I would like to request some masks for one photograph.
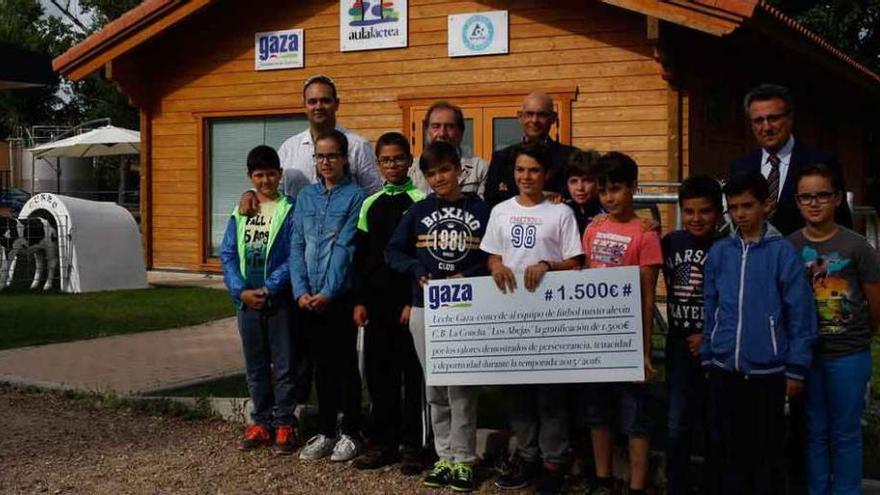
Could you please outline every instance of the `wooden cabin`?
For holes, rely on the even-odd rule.
[[[418,153],[423,141],[422,117],[428,104],[443,98],[464,107],[468,126],[465,145],[488,160],[493,150],[520,139],[515,114],[524,95],[537,90],[553,94],[561,121],[553,136],[577,147],[624,151],[638,160],[641,181],[677,181],[694,171],[724,176],[729,161],[754,146],[741,106],[746,89],[763,81],[790,86],[797,98],[795,137],[838,154],[859,204],[864,204],[867,184],[877,179],[876,165],[880,152],[877,116],[880,77],[761,0],[408,0],[408,45],[403,48],[343,52],[340,48],[340,7],[355,3],[335,0],[281,1],[148,0],[53,61],[56,70],[75,80],[97,72],[117,83],[141,114],[142,226],[149,268],[217,272],[216,254],[224,223],[239,193],[247,186],[243,157],[252,146],[265,143],[274,146],[306,126],[301,99],[302,83],[310,74],[327,74],[337,82],[340,99],[339,123],[372,140],[390,129],[406,132]],[[507,10],[510,45],[506,54],[452,58],[448,54],[448,15]],[[255,71],[255,33],[300,28],[304,30],[304,68]]]

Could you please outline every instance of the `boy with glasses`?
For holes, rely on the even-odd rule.
[[[400,458],[399,447],[403,443],[403,462],[400,471],[406,475],[416,475],[422,471],[420,452],[422,441],[422,406],[424,383],[422,371],[408,327],[411,307],[411,291],[408,277],[391,269],[384,259],[384,252],[398,223],[406,210],[426,196],[407,175],[413,160],[407,139],[396,131],[381,135],[376,144],[377,163],[385,182],[381,190],[366,198],[359,214],[354,267],[355,305],[353,315],[354,323],[365,328],[364,342],[366,377],[372,405],[373,427],[371,434],[373,448],[353,462],[356,469],[376,469],[396,462]],[[401,387],[403,391],[403,414],[401,414]]]

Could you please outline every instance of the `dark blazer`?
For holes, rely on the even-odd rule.
[[[514,180],[515,148],[521,144],[515,144],[494,152],[489,167],[484,195],[485,200],[491,207],[505,200],[518,195],[518,189]],[[565,174],[565,167],[571,154],[576,148],[548,139],[547,144],[549,151],[551,164],[544,190],[561,193],[564,197],[568,197]]]
[[[804,226],[804,221],[800,214],[795,198],[796,190],[795,178],[799,169],[808,165],[816,163],[824,163],[835,168],[842,174],[842,170],[834,157],[822,151],[809,148],[800,141],[795,139],[788,171],[778,199],[776,213],[770,221],[782,234],[786,236]],[[735,160],[730,165],[730,175],[748,172],[760,172],[762,151],[760,148]],[[852,229],[852,215],[845,199],[835,213],[836,223]]]

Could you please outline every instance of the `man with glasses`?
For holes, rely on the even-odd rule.
[[[792,135],[794,119],[794,106],[790,91],[782,86],[771,84],[762,84],[749,91],[744,100],[744,111],[749,120],[752,132],[761,148],[731,162],[729,175],[760,170],[769,183],[771,208],[767,219],[784,235],[788,235],[805,225],[796,204],[794,178],[800,168],[816,163],[825,163],[842,173],[835,159],[825,152],[811,149]],[[845,198],[835,212],[836,222],[847,227],[852,227],[851,214]]]
[[[796,178],[800,170],[816,163],[825,163],[839,174],[843,185],[843,173],[836,160],[827,153],[810,148],[793,136],[794,110],[793,98],[788,88],[773,84],[761,84],[747,93],[744,99],[744,111],[749,121],[752,132],[760,148],[732,162],[730,166],[730,175],[759,171],[767,179],[770,191],[770,209],[767,218],[785,237],[805,226],[795,198],[797,190]],[[802,397],[790,398],[790,426],[791,436],[787,448],[792,468],[792,480],[796,493],[802,492],[804,467],[803,454],[805,447],[805,424],[804,405]],[[845,196],[845,189],[841,186],[843,197],[840,206],[835,209],[835,222],[852,229],[852,218]]]
[[[429,143],[439,141],[446,142],[454,146],[458,152],[461,162],[461,173],[459,177],[459,183],[462,193],[475,193],[482,197],[484,192],[489,165],[487,161],[462,149],[461,145],[465,131],[465,121],[462,109],[445,101],[437,101],[426,111],[425,122]],[[416,166],[410,168],[409,174],[417,188],[427,194],[432,192],[420,168]],[[419,163],[419,157],[415,157],[415,163]]]
[[[522,142],[494,152],[490,165],[486,184],[485,199],[491,206],[518,195],[518,189],[515,183],[513,174],[515,158],[515,151],[521,144],[532,143],[545,145],[549,149],[550,166],[547,171],[545,187],[545,192],[566,195],[567,191],[564,167],[575,148],[558,142],[550,137],[550,129],[558,121],[552,97],[545,93],[534,92],[528,95],[524,100],[518,118],[523,130]]]

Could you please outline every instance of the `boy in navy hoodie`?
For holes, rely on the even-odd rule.
[[[239,331],[241,336],[249,394],[254,407],[251,417],[253,424],[247,428],[238,449],[249,450],[274,443],[276,454],[290,454],[297,446],[293,374],[293,336],[289,326],[292,298],[288,264],[290,235],[292,230],[292,200],[277,191],[282,176],[279,157],[272,147],[258,146],[250,151],[247,157],[247,170],[259,204],[257,212],[248,218],[236,208],[228,222],[220,252],[225,283],[236,305]]]
[[[811,359],[817,332],[815,307],[811,288],[804,273],[802,261],[791,244],[766,220],[766,212],[772,210],[767,181],[759,172],[734,176],[724,187],[729,212],[737,228],[730,236],[717,242],[710,250],[705,268],[705,318],[700,356],[702,366],[709,371],[710,397],[710,433],[721,469],[719,475],[711,482],[712,488],[726,494],[785,494],[785,472],[783,455],[785,398],[800,394]]]
[[[691,494],[688,480],[693,428],[696,420],[704,418],[706,399],[705,375],[700,366],[699,354],[704,319],[703,278],[704,267],[710,247],[718,240],[717,225],[723,211],[721,186],[715,179],[705,176],[691,176],[683,182],[678,191],[678,197],[683,229],[671,232],[662,238],[663,272],[666,285],[668,331],[665,350],[668,399],[667,445],[666,470],[668,495]],[[712,463],[707,461],[711,470]]]
[[[428,145],[420,157],[419,166],[434,193],[411,206],[404,215],[394,233],[385,253],[386,260],[393,270],[410,275],[413,281],[413,297],[409,324],[421,365],[425,366],[425,337],[423,287],[432,279],[480,276],[486,274],[486,255],[480,249],[480,243],[485,232],[490,210],[487,204],[474,194],[461,192],[458,180],[462,164],[454,146],[438,141]],[[424,480],[424,486],[436,488],[448,485],[455,491],[464,492],[474,490],[473,465],[476,461],[476,412],[479,387],[471,386],[427,386],[427,399],[430,406],[435,445],[439,459]]]

